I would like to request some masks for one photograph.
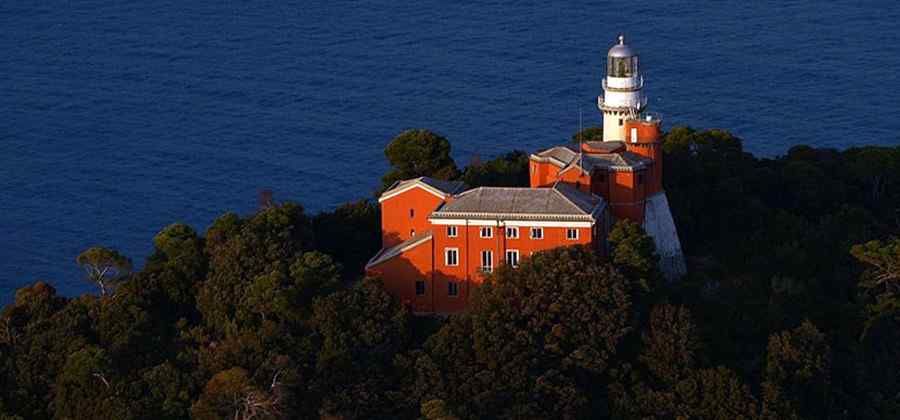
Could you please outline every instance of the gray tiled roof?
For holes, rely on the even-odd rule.
[[[625,143],[621,141],[588,141],[583,143],[592,149],[606,151],[606,153],[610,153],[625,147]]]
[[[422,177],[417,178],[422,182],[431,186],[446,193],[451,194],[457,193],[463,189],[466,185],[461,181],[449,181],[436,179],[428,177]]]
[[[519,188],[483,187],[470,190],[456,196],[432,214],[431,218],[474,217],[492,218],[501,216],[505,217],[556,218],[568,218],[591,219],[594,211],[603,204],[603,198],[580,191],[566,184],[558,183],[552,188]]]
[[[606,169],[615,168],[639,168],[645,166],[650,160],[633,152],[623,151],[625,152],[606,154],[584,154],[582,159],[583,163],[583,168],[589,172],[596,168],[602,168]],[[575,164],[579,164],[576,160]]]
[[[377,253],[366,265],[366,269],[388,260],[398,255],[402,254],[402,252],[410,248],[418,245],[432,238],[432,231],[427,231],[418,234],[403,242],[392,247],[383,249]]]
[[[603,198],[596,195],[583,192],[571,185],[566,183],[559,182],[554,185],[553,189],[555,190],[570,202],[576,206],[582,211],[588,214],[592,213],[597,206],[602,203]]]
[[[543,151],[534,155],[539,159],[550,159],[560,167],[565,168],[572,166],[581,166],[590,173],[594,168],[613,169],[638,169],[648,164],[650,160],[635,153],[626,151],[611,153],[578,153],[576,146],[557,146]],[[587,142],[592,148],[614,150],[623,146],[623,142]]]
[[[535,155],[540,158],[550,158],[554,159],[560,163],[562,167],[568,166],[578,155],[578,152],[571,146],[565,145],[567,146],[556,146],[538,153]]]
[[[404,188],[412,184],[421,183],[434,188],[446,194],[454,194],[464,189],[465,185],[462,181],[452,181],[440,180],[424,176],[416,178],[394,182],[383,194],[396,190]]]

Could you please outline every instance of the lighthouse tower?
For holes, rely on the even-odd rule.
[[[624,35],[619,35],[617,44],[608,51],[607,74],[602,83],[604,94],[598,98],[598,106],[603,114],[603,141],[626,141],[626,130],[625,123],[630,118],[637,118],[646,107],[647,100],[643,92],[643,78],[639,70],[638,56],[625,42]]]

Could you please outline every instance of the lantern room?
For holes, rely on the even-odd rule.
[[[618,39],[618,43],[609,50],[607,65],[607,77],[630,78],[639,74],[638,61],[638,56],[629,46],[625,44],[624,35],[619,35]]]

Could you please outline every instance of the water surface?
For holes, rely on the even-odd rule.
[[[595,107],[606,51],[619,32],[625,32],[641,56],[651,108],[672,124],[726,128],[745,139],[748,151],[773,157],[798,143],[842,148],[862,144],[900,144],[900,28],[900,9],[895,2],[727,1],[691,5],[680,1],[608,2],[335,1],[38,1],[4,0],[0,7],[0,304],[11,299],[14,288],[37,279],[49,280],[65,295],[89,290],[73,260],[80,250],[95,244],[112,245],[140,263],[151,250],[151,237],[166,224],[181,220],[202,231],[223,211],[252,212],[260,188],[272,188],[276,199],[300,201],[312,212],[371,195],[386,168],[382,147],[403,128],[428,127],[450,138],[460,165],[477,155],[486,158],[515,148],[531,151],[562,141],[578,129],[579,112],[588,126],[601,123]]]

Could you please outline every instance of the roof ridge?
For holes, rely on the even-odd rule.
[[[455,194],[456,197],[461,197],[478,191],[481,187],[477,187],[475,188],[471,188],[460,192]]]
[[[503,190],[525,190],[538,189],[540,188],[524,187],[504,187],[496,186],[498,187],[486,186],[481,186],[483,187],[478,187],[475,189]]]
[[[553,190],[568,203],[572,206],[573,206],[579,211],[585,211],[581,207],[576,204],[565,194],[559,189],[558,189],[556,185],[554,185]]]
[[[584,211],[590,213],[591,211],[587,211],[583,209],[576,203],[567,194],[562,191],[555,188],[554,185],[554,189],[567,201],[574,206],[576,206],[580,211]],[[581,191],[576,188],[566,185],[568,187],[572,187],[572,193],[585,194],[592,198],[599,197],[592,193],[585,193]],[[583,201],[586,206],[590,206],[590,209],[593,210],[601,201],[596,202],[598,203],[593,203],[589,200],[578,200]]]

